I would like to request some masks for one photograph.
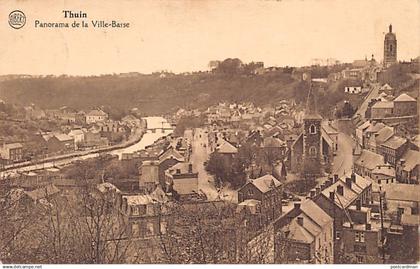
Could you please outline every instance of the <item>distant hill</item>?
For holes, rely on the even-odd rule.
[[[198,108],[207,106],[222,101],[251,101],[259,105],[270,103],[286,98],[296,98],[298,102],[306,97],[306,86],[293,78],[291,74],[280,71],[275,71],[259,75],[235,75],[227,76],[222,74],[202,73],[182,75],[170,75],[163,77],[156,74],[150,75],[138,75],[128,76],[112,75],[93,77],[39,77],[35,78],[19,77],[0,81],[0,98],[10,103],[25,105],[33,103],[43,108],[56,108],[64,105],[78,109],[86,109],[96,106],[108,106],[123,111],[137,106],[145,114],[161,114],[173,111],[180,107]]]

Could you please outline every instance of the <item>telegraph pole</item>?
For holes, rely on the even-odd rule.
[[[385,239],[384,232],[383,212],[383,198],[382,189],[380,185],[379,190],[380,205],[380,209],[381,227],[381,236],[382,252],[382,256],[383,264],[385,264],[385,250],[384,243]]]

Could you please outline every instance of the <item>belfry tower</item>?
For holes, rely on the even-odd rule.
[[[384,44],[384,57],[383,64],[385,68],[386,68],[396,63],[397,63],[397,41],[395,33],[392,32],[392,25],[389,25],[389,32],[385,35]]]
[[[322,116],[320,116],[318,112],[314,93],[311,86],[309,90],[306,107],[305,114],[303,118],[304,125],[303,136],[303,174],[308,177],[315,177],[321,174],[322,169],[321,126]]]

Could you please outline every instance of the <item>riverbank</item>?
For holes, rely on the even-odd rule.
[[[140,126],[136,129],[134,135],[127,140],[117,145],[109,146],[102,148],[94,149],[86,151],[79,152],[75,152],[63,155],[59,155],[45,158],[36,162],[24,162],[11,165],[7,166],[0,171],[7,172],[11,170],[22,168],[34,165],[41,165],[47,163],[62,161],[68,159],[72,159],[76,158],[85,157],[88,155],[91,155],[104,153],[122,149],[135,145],[141,141],[148,128],[146,119],[142,119]]]

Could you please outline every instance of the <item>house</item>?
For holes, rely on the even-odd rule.
[[[383,143],[379,145],[378,149],[377,149],[379,154],[381,154],[384,158],[385,162],[387,162],[395,166],[397,162],[402,156],[408,148],[408,140],[404,138],[398,136],[394,136],[389,139]]]
[[[351,220],[349,213],[350,208],[356,204],[363,205],[369,205],[372,200],[372,182],[369,178],[358,175],[352,172],[350,176],[346,175],[341,178],[335,175],[331,181],[321,189],[312,195],[312,200],[334,220],[334,259],[337,261],[341,245],[342,232],[344,223]]]
[[[371,108],[371,118],[374,119],[379,119],[388,117],[392,117],[392,116],[394,112],[394,102],[388,101],[377,101]]]
[[[260,157],[261,159],[266,161],[266,163],[270,165],[274,163],[274,162],[278,160],[282,160],[286,157],[287,147],[286,143],[280,139],[279,138],[269,137],[265,137],[261,146],[260,151]]]
[[[379,166],[383,166],[386,164],[383,156],[365,149],[361,150],[360,155],[353,156],[355,157],[354,167],[354,171],[358,174],[362,176],[365,176],[372,177],[372,171]]]
[[[83,131],[84,130],[78,129],[72,129],[68,134],[69,137],[73,138],[76,151],[84,142],[85,135]]]
[[[21,143],[13,143],[9,144],[3,143],[3,144],[0,148],[0,157],[8,162],[18,162],[22,160],[23,156],[23,147]]]
[[[89,124],[95,123],[98,122],[102,122],[108,119],[108,114],[103,111],[98,109],[96,109],[89,111],[86,115],[86,123]]]
[[[371,173],[371,177],[373,181],[380,185],[383,184],[387,184],[396,182],[396,175],[395,168],[388,164],[386,165],[379,165],[375,168],[373,170]]]
[[[126,232],[128,237],[136,239],[147,239],[154,238],[158,236],[166,234],[171,225],[169,216],[171,215],[167,205],[168,203],[168,199],[165,194],[160,188],[156,188],[151,194],[129,195],[123,195],[120,193],[116,193],[116,206],[120,215],[127,227]]]
[[[368,264],[374,264],[383,263],[382,250],[384,245],[382,240],[386,233],[386,229],[390,226],[389,222],[384,223],[385,229],[382,229],[380,220],[371,220],[371,209],[367,207],[361,207],[359,205],[351,207],[349,211],[351,221],[347,221],[343,223],[341,239],[341,246],[342,251],[340,256],[341,262],[355,264],[355,263]]]
[[[368,128],[363,132],[363,140],[362,138],[363,143],[363,145],[362,143],[363,148],[367,148],[368,146],[367,144],[371,136],[372,136],[378,132],[386,126],[384,123],[380,122],[374,122],[374,121],[370,123]]]
[[[411,150],[411,149],[406,151],[402,157],[397,161],[396,168],[396,175],[398,182],[412,184],[419,184],[420,172],[420,152],[417,150]]]
[[[394,115],[397,116],[413,116],[417,115],[417,100],[410,96],[404,93],[395,98],[394,101]]]
[[[322,126],[323,131],[327,134],[323,136],[326,137],[328,136],[331,139],[333,144],[331,147],[334,153],[338,150],[338,135],[339,133],[335,127],[333,126],[332,125],[330,121],[323,121],[321,126]]]
[[[101,137],[100,131],[95,129],[91,129],[89,130],[84,132],[84,141],[83,146],[89,148],[94,148],[99,147],[108,146],[109,143],[107,138],[103,137]]]
[[[371,122],[369,121],[365,121],[364,123],[357,127],[355,132],[356,138],[359,144],[361,145],[365,145],[364,138],[364,134],[367,129],[371,126]]]
[[[275,178],[271,175],[265,175],[255,179],[251,179],[243,186],[238,190],[238,201],[240,205],[248,200],[255,200],[260,202],[261,213],[264,218],[263,222],[265,222],[276,219],[281,214],[282,210],[281,202],[282,196],[282,184]]]
[[[395,132],[393,127],[386,126],[384,127],[376,133],[373,133],[370,137],[367,142],[367,147],[365,147],[369,150],[377,153],[379,151],[377,150],[378,146],[385,142],[389,139],[394,136]]]
[[[390,258],[393,263],[416,263],[419,258],[419,235],[418,230],[420,222],[419,211],[420,195],[420,186],[412,184],[395,184],[383,186],[384,196],[384,206],[386,210],[386,214],[392,216],[392,224],[388,231],[387,238],[387,251],[390,255]]]
[[[344,92],[346,93],[353,94],[358,94],[362,93],[362,87],[360,86],[347,86],[344,88]]]
[[[194,168],[192,163],[182,162],[183,163],[178,163],[170,168],[166,170],[165,174],[166,178],[166,183],[170,189],[174,190],[181,200],[186,200],[197,197],[200,194],[198,184],[198,173]]]
[[[385,93],[387,95],[394,95],[394,90],[390,85],[386,83],[387,84],[382,85],[379,89],[378,93],[380,94]]]
[[[47,142],[47,149],[49,153],[67,153],[75,150],[75,146],[74,138],[73,138],[68,135],[64,134],[54,134]]]
[[[275,263],[298,263],[331,264],[334,260],[334,246],[333,219],[316,204],[309,199],[301,203],[295,203],[293,209],[286,214],[277,219],[274,223],[275,241],[274,249],[275,255]]]

